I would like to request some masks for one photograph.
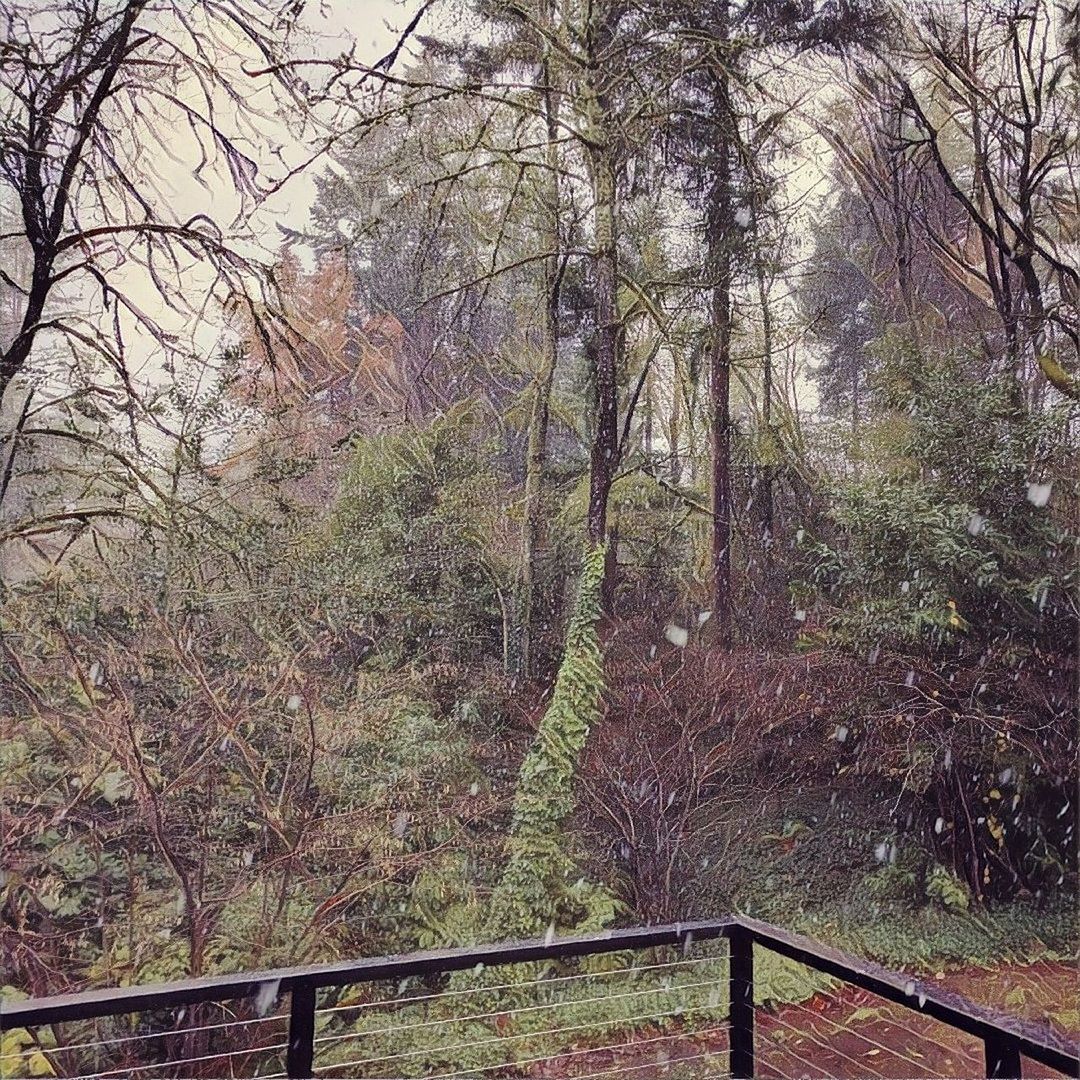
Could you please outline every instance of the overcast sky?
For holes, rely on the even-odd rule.
[[[391,50],[416,11],[419,0],[310,0],[304,16],[312,38],[297,47],[302,55],[335,56],[355,43],[357,60],[370,64]],[[177,117],[176,129],[168,133],[170,159],[160,173],[168,199],[168,213],[179,222],[204,212],[225,228],[240,207],[225,170],[205,186],[191,178],[200,152],[186,125]],[[315,192],[314,178],[326,169],[325,154],[293,177],[263,203],[241,231],[231,236],[234,246],[262,260],[273,260],[282,243],[281,225],[301,232],[308,225]],[[128,264],[127,294],[184,343],[181,350],[204,356],[214,355],[220,346],[224,323],[212,304],[197,321],[166,310],[144,270]],[[312,147],[296,140],[285,117],[279,117],[270,98],[259,101],[260,90],[251,97],[268,115],[257,123],[259,137],[249,145],[249,151],[265,168],[265,180],[280,176],[282,159],[293,168],[311,157]],[[134,324],[128,334],[128,363],[137,380],[156,384],[163,378],[165,355],[159,344]],[[194,266],[186,271],[184,288],[190,297],[212,287],[211,268]],[[221,58],[223,66],[237,67],[236,80],[244,81],[238,65],[258,62],[238,37],[235,54]],[[408,53],[402,53],[398,63],[408,63]]]
[[[362,62],[371,63],[387,54],[394,46],[417,10],[420,0],[309,0],[306,21],[313,35],[318,52],[323,55],[332,55],[355,42],[358,57]],[[315,196],[313,176],[324,170],[325,165],[318,161],[312,168],[289,184],[267,204],[267,213],[280,223],[302,230],[308,222],[310,208]],[[407,62],[408,56],[402,55],[397,63]],[[282,139],[289,137],[287,131],[283,129]],[[421,32],[426,28],[422,25],[417,29]],[[276,242],[276,229],[272,238]]]

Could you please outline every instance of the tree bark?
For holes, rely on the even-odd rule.
[[[674,347],[672,351],[672,397],[668,428],[668,440],[670,452],[670,470],[672,483],[677,487],[682,482],[682,462],[680,446],[682,435],[682,412],[685,381],[684,366],[681,347]]]
[[[707,223],[708,258],[713,278],[711,309],[709,381],[712,465],[712,546],[711,559],[714,633],[719,645],[730,645],[732,637],[732,590],[731,567],[732,513],[730,386],[731,381],[732,277],[731,239],[734,219],[731,168],[731,141],[735,137],[731,103],[728,49],[724,49],[716,72],[713,107],[719,122],[715,172]],[[728,6],[725,1],[718,6],[716,36],[725,44],[729,39]]]
[[[606,539],[608,499],[615,472],[618,447],[617,381],[619,368],[620,334],[617,306],[618,263],[617,258],[617,185],[614,149],[609,128],[611,115],[602,93],[594,88],[589,101],[590,151],[589,155],[594,202],[594,233],[595,397],[596,425],[590,460],[590,483],[587,525],[589,544],[596,547]],[[609,33],[600,19],[600,31],[594,37],[596,54],[602,55]]]
[[[773,484],[775,444],[772,425],[773,369],[773,339],[772,316],[769,298],[769,288],[764,265],[759,255],[757,262],[757,280],[762,317],[763,339],[762,406],[762,422],[768,459],[764,462],[759,479],[761,506],[761,528],[766,567],[771,567],[774,532],[774,501]]]
[[[712,337],[710,361],[710,400],[712,467],[712,566],[713,622],[718,643],[730,645],[732,629],[731,537],[732,533],[731,436],[730,405],[731,287],[731,262],[729,253],[724,252],[719,261],[720,275],[712,295]]]
[[[542,72],[548,144],[546,152],[549,178],[546,250],[553,253],[544,263],[544,305],[542,325],[542,360],[535,381],[529,428],[524,498],[524,524],[518,602],[520,633],[520,673],[527,678],[534,673],[534,655],[532,630],[537,558],[542,525],[542,498],[550,414],[550,402],[559,349],[558,322],[563,265],[560,255],[558,161],[557,138],[558,132],[557,101],[553,87],[551,65],[545,61]]]
[[[604,147],[593,156],[593,181],[595,204],[595,302],[596,336],[595,363],[596,425],[590,461],[590,486],[588,516],[588,536],[592,546],[603,544],[606,535],[608,498],[614,474],[617,446],[617,381],[618,361],[616,221],[615,206],[615,175],[609,152]]]

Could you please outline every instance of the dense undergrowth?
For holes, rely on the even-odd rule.
[[[214,482],[200,490],[214,515],[178,500],[172,532],[112,540],[108,560],[80,552],[67,572],[9,589],[2,612],[6,873],[2,889],[6,993],[46,993],[532,935],[745,911],[897,966],[927,968],[1076,955],[1075,658],[1068,652],[1071,527],[1066,509],[1047,521],[1033,502],[977,512],[948,485],[924,485],[906,452],[830,495],[826,514],[800,493],[788,508],[787,538],[749,585],[737,647],[715,643],[698,573],[702,533],[667,486],[623,478],[612,490],[621,526],[616,550],[582,553],[580,472],[560,480],[565,516],[553,514],[539,582],[535,678],[513,670],[515,533],[508,490],[472,407],[450,412],[428,427],[357,443],[326,514],[293,502],[274,479],[256,478],[246,500],[213,502]],[[406,1060],[416,1072],[482,1065],[512,1044],[554,1052],[563,1036],[543,1035],[543,1010],[467,1022],[403,1001],[406,1020],[440,1020],[439,1035]],[[569,1004],[559,1017],[582,1041],[720,1018],[713,988],[680,986],[681,1011],[644,1023],[630,1009],[628,974],[603,1001]],[[763,966],[759,993],[777,1001],[802,999],[818,986],[804,971]],[[402,1048],[365,1013],[340,1012],[326,1034],[365,1032],[373,1058]],[[943,427],[919,465],[944,469],[963,433]],[[537,971],[502,973],[517,1004]],[[1017,487],[1007,461],[986,482],[990,493]],[[911,529],[881,507],[923,505]],[[761,551],[752,530],[739,535],[740,557]],[[441,987],[404,986],[405,997]]]
[[[0,47],[0,771],[3,775],[0,995],[43,995],[745,911],[898,967],[930,970],[1077,958],[1080,637],[1079,10],[1058,0],[900,4],[876,0],[400,0],[401,37],[384,53],[365,25],[382,0],[3,0]],[[614,1036],[642,1044],[723,1019],[723,957],[695,984],[692,959],[653,954],[479,972],[346,991],[320,1019],[320,1055],[368,1076],[441,1075],[593,1051]],[[0,1073],[174,1075],[281,1071],[261,1032],[280,1029],[271,986],[248,1001],[4,1035]],[[761,1000],[801,1001],[821,985],[803,969],[764,957],[756,975]]]

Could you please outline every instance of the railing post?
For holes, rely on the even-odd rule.
[[[1022,1074],[1019,1048],[1013,1040],[1001,1035],[995,1035],[984,1038],[986,1074],[992,1080],[1020,1080]]]
[[[753,941],[751,935],[744,929],[736,925],[731,927],[729,934],[730,962],[729,975],[729,1008],[730,1074],[736,1080],[752,1080],[754,1073],[754,1004]]]
[[[291,1080],[306,1080],[313,1076],[316,989],[314,983],[306,979],[295,981],[292,986],[286,1067],[287,1075]]]

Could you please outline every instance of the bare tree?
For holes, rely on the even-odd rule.
[[[1073,369],[1080,355],[1080,279],[1075,266],[1075,212],[1080,174],[1075,113],[1077,73],[1060,8],[1043,0],[1013,0],[1004,6],[932,4],[907,25],[907,48],[858,73],[856,96],[869,137],[861,144],[831,140],[867,195],[877,200],[894,223],[900,283],[909,321],[915,316],[909,258],[900,257],[913,238],[924,240],[944,277],[999,320],[1003,369],[1020,382],[1035,386],[1041,378],[1069,396],[1079,396]]]

